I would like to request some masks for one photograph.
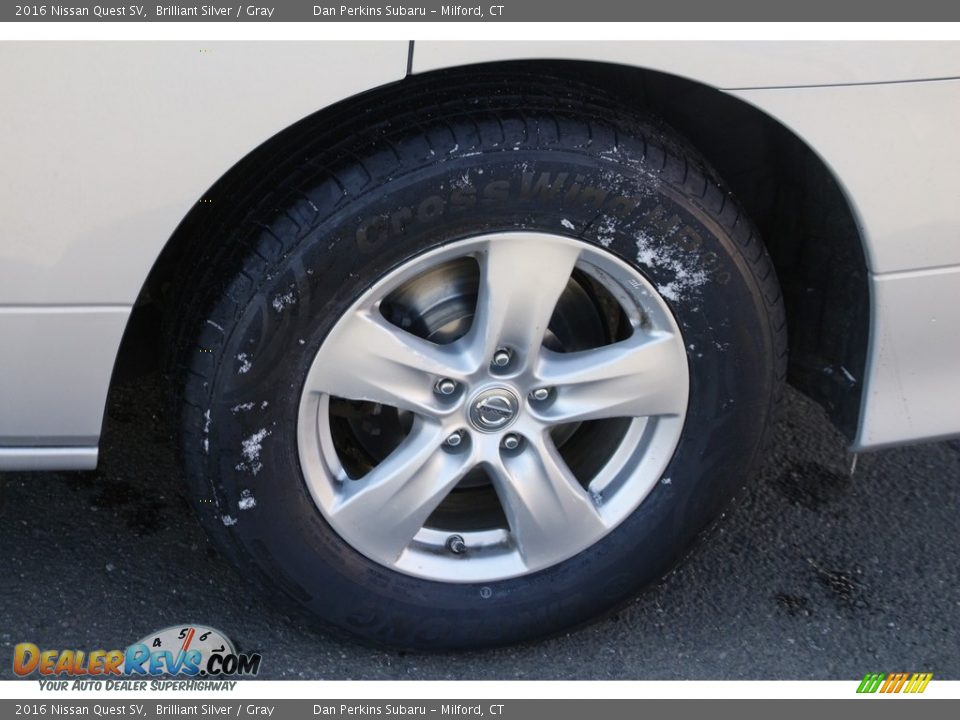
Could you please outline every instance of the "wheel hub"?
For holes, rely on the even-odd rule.
[[[480,432],[488,433],[500,431],[512,425],[519,414],[520,404],[516,394],[504,387],[494,387],[481,392],[472,399],[469,406],[468,418],[472,427]]]

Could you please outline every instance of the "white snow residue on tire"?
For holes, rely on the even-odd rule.
[[[262,441],[271,433],[265,427],[242,441],[242,453],[248,464],[252,473],[256,475],[262,467],[262,465],[259,460],[262,449]]]
[[[287,293],[275,296],[272,302],[272,306],[277,313],[282,312],[287,307],[296,303],[296,299],[292,291],[288,291]]]
[[[238,505],[239,510],[249,510],[254,508],[257,504],[255,499],[250,490],[244,490],[241,495]]]
[[[663,268],[673,273],[673,281],[657,285],[657,290],[666,298],[675,302],[686,298],[693,291],[705,284],[709,277],[704,269],[694,269],[689,266],[689,260],[681,256],[681,251],[671,248],[665,248],[655,249],[653,240],[645,233],[641,231],[635,236],[637,251],[636,261],[643,266],[657,268]]]
[[[246,353],[239,353],[235,358],[240,361],[241,364],[238,370],[238,374],[244,374],[248,372],[252,367],[252,363]]]

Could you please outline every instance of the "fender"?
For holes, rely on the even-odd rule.
[[[352,43],[192,42],[9,42],[0,44],[0,94],[4,97],[0,143],[3,224],[0,238],[0,470],[94,468],[103,411],[113,365],[130,311],[154,262],[182,219],[219,177],[247,153],[295,121],[343,99],[403,78],[408,68],[408,41]]]
[[[859,424],[851,451],[960,436],[960,408],[953,399],[960,396],[960,315],[948,311],[960,301],[960,144],[954,143],[956,118],[960,116],[960,43],[876,42],[573,42],[513,42],[479,43],[416,42],[412,66],[415,73],[485,62],[515,60],[582,60],[652,70],[686,78],[741,99],[788,128],[822,160],[844,192],[858,224],[869,274],[872,322],[864,377],[851,380],[863,383]]]

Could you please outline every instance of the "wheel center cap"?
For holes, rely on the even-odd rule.
[[[519,408],[519,400],[513,392],[505,388],[491,388],[480,393],[472,399],[469,408],[469,419],[474,428],[482,432],[493,432],[505,428],[514,422],[518,414]]]

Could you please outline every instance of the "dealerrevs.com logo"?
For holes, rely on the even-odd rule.
[[[129,679],[144,678],[175,677],[220,679],[257,676],[263,656],[257,653],[238,653],[229,638],[219,630],[199,625],[185,625],[169,627],[147,636],[123,650],[42,649],[34,643],[19,643],[14,647],[13,670],[17,676],[26,677],[36,674],[43,678],[66,678],[74,680],[104,681],[108,685],[92,689],[143,689],[145,681],[130,687]],[[61,681],[55,687],[49,682],[50,689],[65,689],[68,681]]]

